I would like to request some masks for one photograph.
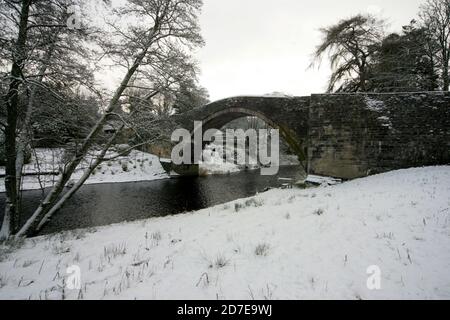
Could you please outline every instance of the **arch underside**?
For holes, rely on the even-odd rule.
[[[215,113],[209,116],[205,119],[203,119],[203,130],[214,129],[220,129],[227,124],[237,119],[244,117],[250,116],[254,116],[259,118],[277,130],[279,127],[277,124],[263,114],[259,112],[248,109],[242,108],[231,108],[229,109],[223,110]]]
[[[306,149],[306,141],[301,139],[289,128],[277,123],[261,112],[246,108],[238,107],[231,108],[228,108],[214,113],[202,120],[202,130],[205,132],[210,129],[220,129],[227,124],[237,119],[248,116],[255,116],[267,123],[271,127],[279,130],[281,136],[297,156],[302,165],[306,171],[307,166]]]

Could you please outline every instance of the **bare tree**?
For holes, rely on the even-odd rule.
[[[35,231],[45,223],[84,182],[99,163],[104,160],[105,156],[113,143],[117,135],[126,124],[126,119],[116,133],[106,143],[102,144],[94,162],[86,171],[84,176],[64,195],[64,188],[74,172],[85,156],[91,151],[102,132],[103,127],[113,118],[118,118],[122,120],[118,111],[126,105],[129,90],[136,87],[136,83],[148,90],[150,97],[161,90],[160,82],[172,83],[176,81],[186,69],[174,68],[172,62],[178,57],[182,56],[187,57],[183,52],[195,46],[201,45],[203,41],[200,35],[197,16],[202,4],[201,0],[129,0],[126,6],[116,11],[116,20],[109,23],[112,41],[104,45],[105,53],[116,65],[125,68],[125,74],[120,84],[113,95],[101,116],[70,161],[66,164],[57,182],[30,218],[16,235],[16,238],[24,236]]]
[[[356,15],[329,27],[321,29],[323,36],[322,42],[317,48],[314,54],[314,60],[311,66],[320,61],[326,53],[328,53],[332,70],[332,74],[328,86],[328,91],[348,91],[352,92],[359,91],[366,91],[369,74],[371,60],[374,54],[377,50],[379,44],[383,37],[384,21],[378,19],[369,15]]]
[[[9,86],[6,94],[3,99],[6,109],[5,137],[6,168],[5,187],[6,191],[5,212],[0,238],[4,238],[15,232],[19,226],[19,219],[18,198],[16,174],[16,135],[18,114],[19,98],[19,92],[23,78],[23,66],[27,56],[27,40],[29,23],[30,7],[33,0],[23,0],[19,11],[18,28],[17,38],[11,46],[11,68],[7,79]],[[1,38],[3,42],[8,43],[8,39]],[[4,4],[8,5],[11,3],[7,2]]]
[[[422,22],[434,41],[438,44],[438,55],[437,55],[443,91],[448,91],[450,84],[450,76],[449,72],[450,60],[450,0],[427,0],[426,4],[421,7],[421,11],[419,15],[421,18]]]
[[[33,114],[39,101],[37,96],[45,92],[47,96],[56,97],[59,105],[67,102],[67,94],[76,87],[84,86],[91,89],[93,85],[92,70],[86,67],[89,53],[82,44],[92,34],[82,27],[72,30],[67,27],[67,22],[70,15],[69,6],[77,3],[81,5],[84,0],[76,0],[70,3],[53,0],[43,1],[31,0],[29,1],[6,1],[1,4],[2,9],[0,19],[3,28],[0,32],[0,38],[3,45],[0,51],[0,66],[12,65],[10,73],[4,72],[2,83],[11,81],[5,97],[2,101],[1,108],[6,111],[6,121],[2,125],[5,132],[6,176],[5,182],[7,198],[7,208],[1,230],[0,237],[4,238],[17,231],[20,213],[20,188],[25,156],[25,151],[29,146],[33,138],[32,124],[33,120]]]

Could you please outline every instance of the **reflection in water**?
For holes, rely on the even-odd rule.
[[[280,187],[279,177],[286,177],[298,179],[305,177],[298,166],[281,167],[278,176],[261,176],[259,171],[242,172],[230,175],[213,176],[193,178],[170,179],[146,182],[87,185],[82,187],[53,218],[44,228],[41,233],[46,234],[66,230],[107,225],[109,224],[142,219],[158,216],[165,216],[202,209],[241,198],[252,196],[268,187]],[[23,208],[25,216],[30,216],[39,203],[41,196],[41,191],[28,191],[23,194]],[[4,194],[0,194],[0,221],[3,221],[4,204],[5,200]]]

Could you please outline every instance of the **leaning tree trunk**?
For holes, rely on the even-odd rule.
[[[35,231],[39,232],[42,228],[50,219],[54,214],[62,208],[66,201],[70,199],[84,184],[91,175],[94,170],[103,162],[105,161],[105,156],[108,151],[112,145],[124,128],[126,124],[123,124],[108,141],[103,147],[99,155],[95,159],[86,170],[81,178],[71,187],[69,191],[64,194],[52,207],[47,213],[40,221]],[[129,148],[123,154],[144,144],[150,142],[148,141],[142,143]],[[120,156],[121,154],[117,155]]]
[[[49,212],[58,200],[65,186],[70,179],[72,175],[93,144],[95,139],[106,123],[108,117],[116,108],[123,93],[127,87],[130,80],[137,70],[147,53],[149,46],[137,56],[133,65],[128,71],[110,102],[105,112],[94,126],[89,135],[86,137],[77,153],[64,169],[60,176],[60,178],[47,196],[28,220],[16,235],[16,238],[24,237],[36,231],[41,221]]]
[[[62,196],[52,207],[41,220],[36,228],[36,231],[39,231],[49,220],[57,211],[61,209],[65,202],[73,196],[81,187],[91,175],[94,170],[101,164],[106,154],[118,136],[122,131],[125,125],[122,125],[108,141],[103,147],[101,152],[95,159],[93,163],[88,167],[81,178],[71,187],[69,191]]]
[[[5,206],[4,219],[0,233],[0,239],[9,238],[19,227],[19,221],[18,194],[16,178],[16,136],[18,113],[19,89],[22,82],[22,72],[23,64],[26,58],[26,48],[28,23],[31,0],[23,0],[21,9],[18,36],[15,48],[10,75],[11,78],[9,88],[6,97],[6,101],[7,121],[5,129],[5,150],[6,158],[5,175],[6,173],[5,182],[6,197]]]

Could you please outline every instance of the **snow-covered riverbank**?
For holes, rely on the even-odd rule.
[[[235,149],[233,144],[226,144],[225,148],[221,146],[213,143],[206,146],[204,151],[203,162],[200,162],[200,173],[203,174],[213,175],[220,174],[228,174],[238,172],[241,170],[250,169],[258,169],[262,167],[258,163],[257,159],[248,160],[249,163],[255,163],[252,165],[240,166],[235,164],[235,160],[232,155],[230,159],[224,160],[224,155],[229,154],[233,155],[240,152],[243,158],[247,157],[246,150],[239,149]],[[298,166],[300,163],[296,155],[290,155],[283,153],[279,153],[279,162],[280,166]]]
[[[161,165],[157,156],[143,152],[134,150],[127,156],[120,157],[104,163],[100,165],[86,182],[87,184],[145,181],[168,178],[168,177]],[[25,166],[24,171],[27,174],[35,174],[39,172],[47,173],[58,172],[62,163],[63,149],[35,149],[31,162]],[[56,175],[44,174],[39,177],[36,175],[29,175],[24,177],[22,187],[23,190],[31,190],[44,188],[52,186],[58,177]],[[89,166],[90,162],[90,157],[81,164],[73,176],[73,180],[78,180],[82,175],[85,168]],[[0,178],[0,192],[5,192],[4,178]],[[4,174],[4,167],[0,167],[0,174]],[[110,157],[116,154],[110,153]]]
[[[0,266],[0,299],[78,299],[135,299],[320,299],[377,299],[384,298],[417,299],[450,298],[450,167],[444,166],[398,171],[349,182],[335,186],[304,190],[274,190],[246,200],[240,200],[189,214],[122,224],[91,230],[83,230],[27,240],[20,248],[8,253],[4,246]],[[67,266],[80,266],[82,290],[67,290]],[[380,290],[369,290],[367,286],[367,269],[375,265],[381,273]]]
[[[110,161],[105,162],[98,167],[86,182],[85,184],[93,184],[148,181],[169,178],[160,163],[159,158],[155,155],[143,152],[134,149],[129,155],[120,157]],[[25,175],[23,179],[22,190],[34,190],[53,186],[59,176],[50,173],[58,173],[63,163],[64,151],[61,149],[38,148],[33,151],[31,162],[24,167],[24,171]],[[235,173],[243,169],[233,163],[226,162],[220,157],[218,153],[214,153],[200,165],[201,175],[213,175]],[[88,157],[79,167],[72,177],[74,181],[79,179],[92,160],[92,157]],[[281,155],[280,161],[281,165],[299,165],[295,156]],[[5,191],[4,178],[0,176],[0,193]],[[4,175],[5,171],[4,167],[0,167],[0,175]],[[112,152],[107,156],[112,157],[116,154]],[[36,174],[40,172],[40,177]]]

